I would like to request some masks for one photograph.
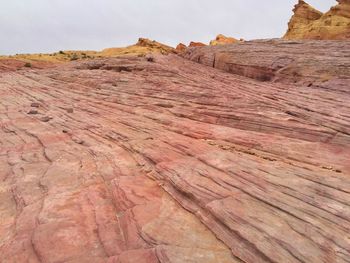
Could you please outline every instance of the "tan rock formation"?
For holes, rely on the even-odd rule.
[[[154,40],[150,40],[146,38],[139,38],[138,43],[137,41],[136,46],[151,48],[153,51],[157,51],[161,53],[174,53],[174,48],[164,44],[158,42]]]
[[[227,37],[221,34],[219,34],[216,38],[215,40],[210,41],[210,45],[212,46],[221,45],[231,44],[239,42],[240,41],[236,39],[231,37]]]
[[[36,63],[40,61],[43,62],[55,62],[53,63],[89,59],[105,57],[115,57],[129,55],[139,55],[143,56],[149,53],[159,53],[163,54],[176,53],[176,51],[174,48],[156,41],[144,38],[140,38],[136,44],[125,47],[120,47],[108,48],[101,51],[60,51],[55,53],[47,54],[20,54],[13,56],[0,56],[0,61],[11,59],[14,59],[18,61]]]
[[[300,0],[294,9],[294,13],[288,25],[288,30],[284,37],[286,39],[346,39],[350,38],[350,0],[336,0],[340,3],[333,7],[325,14],[313,8],[302,0]]]

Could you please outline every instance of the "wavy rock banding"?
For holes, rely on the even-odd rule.
[[[47,69],[8,70],[0,74],[0,216],[0,262],[50,262],[166,263],[195,262],[199,263],[268,262],[349,262],[350,254],[350,107],[348,63],[350,49],[348,41],[316,42],[273,41],[241,43],[233,46],[203,47],[188,49],[185,55],[194,62],[175,55],[155,55],[151,62],[147,57],[133,56],[77,61]],[[297,54],[302,50],[313,50],[310,56],[323,58],[316,62]],[[243,52],[246,48],[261,55],[253,61]],[[294,73],[301,68],[305,73],[301,77]],[[268,81],[264,74],[273,75]],[[237,75],[239,63],[242,74]],[[291,55],[291,49],[299,51]],[[27,114],[35,109],[36,114]]]

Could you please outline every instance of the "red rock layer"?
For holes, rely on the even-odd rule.
[[[234,75],[171,55],[154,57],[152,63],[141,57],[116,58],[73,63],[49,70],[31,70],[0,74],[0,196],[1,200],[0,253],[2,262],[213,262],[348,262],[350,255],[350,242],[348,236],[350,229],[350,95],[341,85],[334,83],[331,88],[264,82]],[[324,54],[331,56],[332,52],[325,45]]]
[[[200,47],[207,46],[203,43],[199,42],[192,42],[194,41],[190,42],[189,47]]]
[[[176,49],[178,52],[182,52],[186,50],[187,46],[182,43],[179,43],[176,48]]]

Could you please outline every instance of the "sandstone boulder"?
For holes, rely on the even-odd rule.
[[[239,42],[240,41],[236,39],[231,37],[227,37],[221,34],[219,34],[216,38],[215,40],[210,41],[210,45],[212,46],[221,45],[231,44]]]
[[[109,57],[127,55],[145,55],[149,53],[159,53],[163,54],[176,53],[176,52],[174,48],[156,41],[145,38],[139,38],[137,43],[133,45],[125,47],[119,48],[109,48],[105,49],[100,52],[97,52],[98,56],[105,57]]]

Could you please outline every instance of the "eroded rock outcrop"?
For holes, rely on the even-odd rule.
[[[212,46],[221,45],[231,44],[239,42],[240,41],[236,39],[231,37],[227,37],[221,34],[219,34],[216,38],[215,40],[210,41],[210,45]]]
[[[155,51],[159,50],[158,51],[163,54],[172,53],[174,53],[174,48],[164,44],[158,42],[154,40],[150,40],[145,38],[140,38],[137,43],[136,46],[138,46],[150,48]]]
[[[349,0],[338,0],[339,4],[332,8],[327,13],[323,13],[313,8],[302,0],[300,0],[294,9],[294,14],[288,25],[288,30],[284,37],[286,39],[350,39],[350,4]]]
[[[105,57],[115,56],[126,55],[144,55],[148,53],[159,53],[163,54],[176,53],[175,49],[174,48],[158,42],[154,40],[150,40],[146,38],[139,38],[138,42],[134,45],[129,46],[125,48],[110,48],[106,49],[99,53],[100,56]]]
[[[0,262],[5,263],[29,262],[110,263],[238,263],[305,262],[312,263],[347,262],[350,257],[350,162],[350,94],[343,75],[349,68],[340,55],[346,58],[350,54],[348,42],[339,41],[318,45],[313,41],[308,43],[268,41],[262,45],[258,42],[247,42],[236,46],[248,46],[258,62],[252,60],[241,50],[232,62],[244,59],[245,71],[252,71],[266,59],[265,67],[287,65],[295,69],[309,65],[314,76],[334,65],[330,86],[303,85],[289,80],[277,83],[257,81],[193,62],[174,55],[155,55],[152,63],[141,55],[70,62],[50,69],[14,71],[0,74]],[[322,59],[318,61],[307,58],[301,64],[299,51],[313,49]],[[232,53],[228,46],[194,48],[195,52],[222,50],[221,56]],[[212,59],[208,57],[199,57],[201,62]]]

